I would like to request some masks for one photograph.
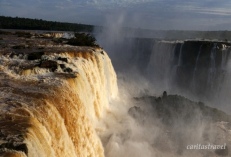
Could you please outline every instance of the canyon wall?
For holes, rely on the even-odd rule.
[[[122,38],[121,40],[115,41],[114,45],[108,45],[102,41],[101,45],[106,45],[105,48],[110,55],[117,73],[129,73],[133,71],[132,73],[139,73],[141,77],[144,77],[149,84],[146,88],[148,88],[150,92],[155,93],[161,93],[166,90],[171,93],[177,93],[201,101],[215,100],[217,104],[222,100],[226,99],[226,105],[229,102],[227,94],[231,91],[230,85],[230,64],[231,59],[230,55],[231,49],[231,44],[229,41],[207,40],[198,39],[192,40],[162,40],[143,38]],[[126,69],[121,66],[126,65]],[[134,77],[129,78],[134,80]]]

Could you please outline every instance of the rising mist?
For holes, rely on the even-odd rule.
[[[230,120],[230,116],[214,108],[219,108],[231,113],[229,105],[230,81],[230,59],[229,55],[230,51],[230,42],[220,43],[221,46],[213,47],[214,43],[209,40],[202,41],[194,57],[193,67],[188,67],[184,62],[186,51],[189,51],[185,43],[186,39],[181,40],[169,39],[165,33],[156,37],[148,38],[144,38],[144,34],[133,32],[127,32],[121,27],[124,21],[124,14],[119,14],[121,15],[108,17],[105,29],[99,33],[95,32],[97,40],[99,43],[108,53],[116,70],[118,80],[119,96],[118,100],[113,101],[109,112],[106,119],[103,120],[101,126],[106,129],[99,133],[105,149],[105,155],[108,157],[117,157],[124,156],[129,157],[154,156],[158,157],[181,156],[187,157],[204,156],[227,156],[230,143],[228,139],[231,135],[228,131],[230,128],[229,124]],[[207,50],[209,54],[208,63],[205,71],[208,73],[205,80],[211,75],[215,75],[214,69],[218,71],[218,68],[212,68],[212,60],[215,56],[211,52],[216,49],[221,55],[225,61],[225,66],[219,68],[223,79],[218,81],[219,91],[215,90],[208,94],[211,89],[209,85],[205,89],[195,90],[201,81],[199,76],[203,74],[203,70],[196,78],[195,76],[199,68],[203,69],[203,64],[198,68],[198,62],[200,55],[200,46]],[[191,144],[226,144],[226,150],[187,150],[187,146]],[[190,83],[183,86],[181,81],[181,77],[190,78]],[[190,73],[185,73],[181,75],[185,67],[191,69]],[[183,36],[179,33],[179,39]],[[217,71],[216,77],[220,77]],[[199,62],[204,62],[202,58]],[[195,78],[199,80],[195,82]],[[227,46],[224,49],[223,45]],[[162,95],[165,90],[166,92]]]

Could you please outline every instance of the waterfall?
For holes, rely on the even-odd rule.
[[[212,90],[214,87],[214,81],[216,73],[216,57],[217,47],[217,43],[214,43],[212,49],[211,48],[210,59],[210,64],[208,76],[208,84]]]
[[[229,110],[230,97],[231,89],[231,81],[230,83],[231,77],[231,59],[230,54],[231,50],[230,46],[222,45],[222,49],[221,53],[222,53],[221,69],[221,73],[218,82],[219,82],[217,92],[217,94],[215,98],[216,103],[220,104],[225,107],[224,108],[226,111],[226,109]],[[220,100],[222,100],[222,104],[221,102]]]
[[[178,62],[177,66],[180,67],[182,64],[182,55],[183,51],[184,43],[182,43],[180,48],[179,59],[178,57]]]
[[[228,57],[230,51],[230,47],[225,46],[227,45],[222,45],[222,57],[221,68],[224,69],[225,69],[226,65],[227,65]]]
[[[110,100],[116,98],[118,92],[116,75],[113,68],[110,60],[105,51],[95,48],[73,48],[69,51],[60,52],[60,47],[53,47],[46,50],[47,54],[43,56],[49,60],[43,61],[47,64],[42,67],[35,64],[37,61],[29,61],[25,59],[27,54],[20,54],[25,56],[21,58],[13,58],[1,56],[0,67],[1,74],[0,77],[0,110],[0,131],[6,138],[1,141],[7,146],[5,152],[21,156],[43,157],[47,156],[52,157],[84,157],[88,156],[97,157],[104,157],[104,149],[97,132],[97,124],[104,116],[109,106]],[[49,67],[55,64],[57,65],[57,69],[54,73],[50,71]],[[20,148],[22,152],[16,151]],[[56,51],[59,53],[51,53]],[[30,68],[25,68],[27,66]]]
[[[148,77],[154,87],[160,91],[168,90],[170,92],[188,95],[196,98],[204,100],[214,95],[218,95],[219,91],[221,88],[222,82],[225,76],[226,70],[226,66],[228,62],[228,58],[230,51],[229,44],[209,41],[185,41],[181,42],[177,41],[154,41],[153,48],[150,56],[150,60],[146,69]]]
[[[159,41],[154,43],[153,49],[151,53],[150,60],[148,64],[147,70],[148,76],[152,81],[153,83],[157,83],[155,87],[159,86],[163,87],[165,89],[169,89],[170,85],[170,83],[173,77],[171,75],[172,67],[174,56],[174,51],[176,46],[175,42]]]
[[[198,54],[196,60],[195,67],[193,73],[192,85],[193,87],[191,88],[194,88],[196,83],[195,81],[195,77],[197,70],[198,63],[200,56],[200,55],[202,51],[203,44],[202,44],[199,49]]]

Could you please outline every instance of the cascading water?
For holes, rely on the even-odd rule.
[[[182,55],[183,51],[184,43],[182,43],[180,48],[179,59],[178,57],[178,62],[177,66],[180,67],[182,64]]]
[[[0,156],[25,157],[25,156],[34,157],[104,157],[104,149],[101,141],[98,135],[98,131],[96,127],[100,121],[108,111],[110,101],[117,97],[118,88],[116,75],[110,59],[107,54],[103,49],[90,47],[80,47],[65,45],[65,46],[55,43],[50,40],[37,37],[32,39],[19,38],[13,35],[10,37],[16,41],[14,44],[21,44],[30,43],[34,47],[17,51],[11,48],[11,42],[8,37],[3,36],[6,42],[6,47],[0,47],[0,118]],[[41,45],[43,51],[37,52]]]
[[[208,77],[208,82],[207,80],[208,85],[212,91],[213,87],[214,89],[214,81],[216,74],[216,62],[215,58],[216,60],[217,47],[217,43],[214,43],[212,49],[211,48],[210,61],[210,65]]]
[[[193,73],[193,78],[192,83],[193,89],[195,86],[196,82],[195,81],[195,77],[197,70],[198,63],[200,56],[200,55],[202,51],[203,44],[202,44],[199,49],[198,55],[197,55],[195,67]]]
[[[227,66],[227,63],[229,59],[229,54],[231,50],[231,47],[229,47],[224,44],[222,46],[222,59],[221,68],[225,70]]]
[[[169,89],[170,84],[173,78],[172,79],[171,72],[172,68],[171,65],[173,61],[174,55],[175,44],[170,42],[164,42],[158,41],[154,43],[150,58],[150,59],[146,72],[148,76],[152,81],[154,83],[156,83],[155,88],[158,88],[158,84],[161,88]]]

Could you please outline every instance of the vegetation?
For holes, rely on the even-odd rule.
[[[93,26],[91,25],[79,24],[69,23],[59,22],[47,21],[40,19],[34,19],[24,18],[14,17],[16,18],[10,17],[0,16],[0,29],[19,29],[38,30],[42,30],[67,31],[79,31],[92,32],[93,30]]]
[[[77,46],[87,46],[98,47],[100,46],[95,43],[96,41],[96,39],[92,36],[90,34],[82,33],[75,33],[75,37],[68,40],[67,44]]]

